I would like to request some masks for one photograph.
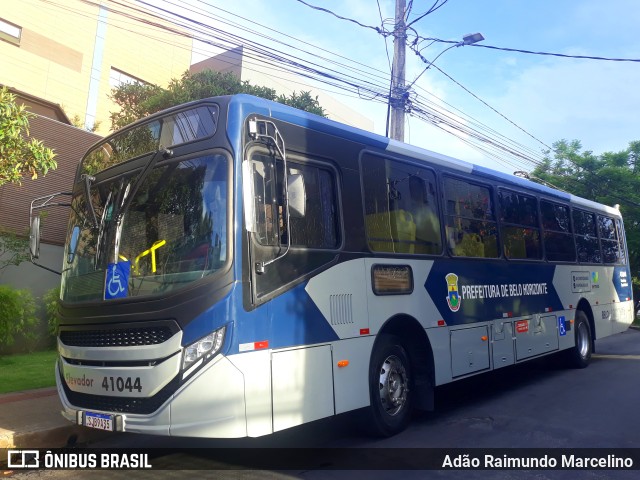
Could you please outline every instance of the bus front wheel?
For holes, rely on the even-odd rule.
[[[375,344],[371,360],[369,372],[370,399],[371,403],[369,410],[367,429],[374,435],[388,437],[396,434],[405,429],[410,420],[412,401],[412,393],[411,389],[412,381],[410,360],[398,337],[389,335],[382,335]]]
[[[592,352],[592,335],[591,330],[587,316],[582,310],[577,310],[575,317],[575,346],[567,351],[567,357],[569,365],[575,368],[583,368],[587,367],[590,361]]]

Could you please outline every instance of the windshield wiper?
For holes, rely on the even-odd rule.
[[[91,214],[91,218],[93,222],[93,227],[97,229],[99,225],[96,213],[92,203],[90,190],[92,181],[95,181],[95,177],[91,176],[87,174],[82,174],[81,178],[84,180],[84,188],[85,200],[88,206],[89,211]]]
[[[139,175],[133,185],[129,190],[118,211],[116,217],[118,222],[121,221],[122,217],[129,207],[137,191],[156,165],[161,159],[170,159],[173,155],[173,151],[165,148],[161,148],[152,156]]]

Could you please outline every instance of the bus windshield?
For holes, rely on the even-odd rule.
[[[227,260],[227,215],[229,172],[227,157],[221,154],[210,153],[184,159],[177,158],[160,162],[138,181],[142,168],[133,169],[124,174],[102,180],[97,180],[87,188],[81,183],[77,183],[72,200],[72,212],[69,225],[63,270],[61,298],[65,301],[76,301],[102,300],[160,294],[183,286],[220,270]],[[147,160],[152,161],[152,155],[148,155]]]

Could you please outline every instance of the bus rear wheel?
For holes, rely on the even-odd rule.
[[[370,399],[371,403],[366,427],[373,435],[386,437],[394,435],[405,429],[410,420],[412,407],[412,393],[411,388],[412,382],[410,361],[405,349],[397,336],[383,335],[376,342],[372,355],[369,372]]]
[[[577,310],[575,317],[575,346],[567,351],[567,356],[568,364],[574,368],[583,368],[587,367],[590,361],[592,353],[592,335],[591,330],[587,316],[582,310]]]

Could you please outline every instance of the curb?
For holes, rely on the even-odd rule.
[[[10,422],[0,427],[0,449],[26,449],[61,448],[83,444],[103,438],[110,433],[84,427],[68,421],[62,417],[56,387],[8,393],[0,395],[0,411],[4,411],[6,418],[24,418],[25,422]],[[46,412],[44,416],[40,413]]]

